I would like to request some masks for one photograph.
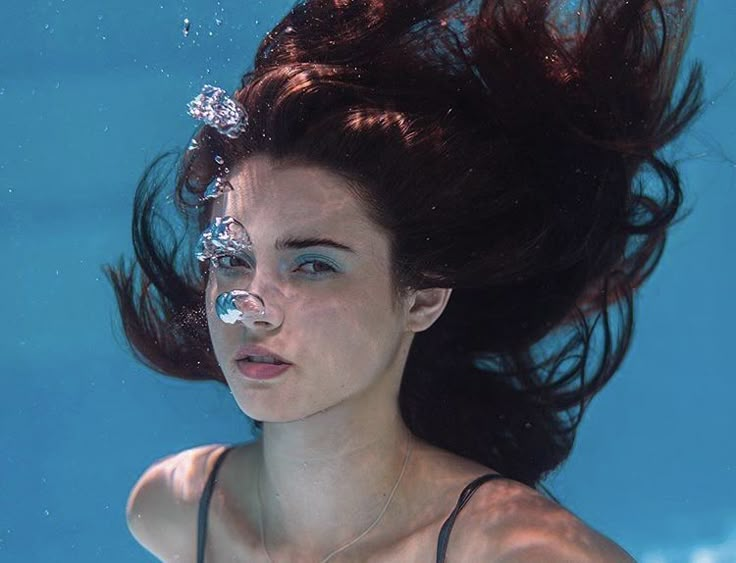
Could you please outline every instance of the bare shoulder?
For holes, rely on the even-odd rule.
[[[586,524],[572,513],[533,489],[515,481],[504,481],[505,487],[488,488],[472,512],[477,524],[472,527],[472,540],[465,545],[473,545],[473,557],[498,563],[572,562],[579,563],[630,563],[635,561],[624,549]]]
[[[191,553],[195,552],[197,513],[198,504],[208,476],[218,456],[226,446],[218,444],[194,447],[157,460],[143,472],[133,487],[127,501],[126,512],[128,526],[131,533],[139,543],[162,560],[170,560],[184,549]]]

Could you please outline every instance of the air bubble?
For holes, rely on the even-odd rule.
[[[247,121],[247,117],[244,108],[237,102],[227,96],[225,90],[211,85],[205,85],[199,95],[188,103],[188,112],[192,117],[202,120],[208,125],[216,129],[219,133],[235,139],[244,131]]]
[[[228,324],[242,323],[249,319],[265,316],[265,305],[262,299],[257,295],[244,290],[235,289],[221,294],[217,297],[215,306],[218,317],[224,322]]]
[[[217,177],[208,187],[203,196],[201,200],[208,200],[217,198],[225,193],[234,189],[229,181],[221,177]]]
[[[252,250],[252,244],[250,239],[244,226],[231,216],[216,217],[206,230],[201,234],[195,249],[195,256],[198,260],[203,262],[211,259],[225,252],[239,253]]]

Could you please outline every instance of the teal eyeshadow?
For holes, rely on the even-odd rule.
[[[342,270],[340,266],[331,259],[324,256],[309,254],[311,255],[303,255],[297,258],[296,262],[302,265],[302,264],[311,260],[319,260],[324,262],[328,264],[340,272]]]
[[[301,255],[295,259],[295,263],[300,266],[312,260],[317,260],[322,261],[334,268],[338,272],[342,272],[343,268],[333,260],[325,256],[313,254],[309,254],[307,255]],[[239,253],[225,253],[220,256],[225,256],[230,255],[247,262],[248,266],[253,267],[253,262],[250,256]],[[330,272],[324,272],[325,275]]]

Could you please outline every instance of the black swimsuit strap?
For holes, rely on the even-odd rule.
[[[198,523],[197,558],[197,563],[204,563],[204,558],[208,508],[216,480],[217,473],[222,463],[227,455],[235,446],[229,446],[219,456],[209,476],[202,495],[199,506]]]
[[[444,563],[451,530],[459,513],[480,486],[489,480],[506,478],[498,474],[487,474],[477,478],[468,485],[463,490],[453,511],[443,524],[439,536],[437,550],[437,563]],[[199,507],[198,522],[197,563],[204,563],[204,557],[206,538],[207,516],[210,501],[216,481],[218,471],[226,456],[236,446],[230,446],[223,451],[218,458],[209,476],[201,497]]]
[[[497,474],[487,474],[479,477],[466,486],[460,495],[457,504],[453,511],[443,524],[439,535],[437,549],[437,563],[444,563],[446,553],[449,541],[449,536],[458,514],[470,499],[479,486],[488,481],[494,479],[502,479],[507,478]]]

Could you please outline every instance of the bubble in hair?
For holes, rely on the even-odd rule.
[[[231,138],[236,138],[244,131],[248,120],[244,108],[236,101],[227,96],[226,90],[210,85],[205,85],[198,96],[188,103],[188,114],[197,119],[202,120],[208,125],[216,129],[219,133]]]

